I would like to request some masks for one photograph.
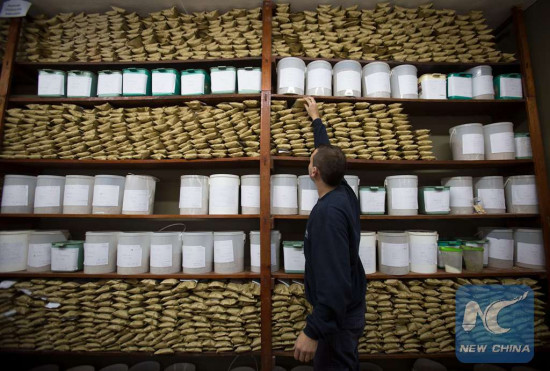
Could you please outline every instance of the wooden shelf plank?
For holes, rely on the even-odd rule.
[[[392,170],[405,169],[409,170],[414,169],[483,169],[506,168],[532,168],[534,162],[530,159],[524,160],[490,160],[472,161],[450,160],[435,160],[431,161],[423,160],[377,160],[347,159],[348,169],[369,169]],[[301,167],[307,166],[309,162],[309,157],[273,156],[274,166]]]
[[[386,279],[393,279],[397,278],[402,279],[410,279],[443,278],[469,278],[492,277],[511,277],[530,276],[545,277],[547,271],[522,268],[518,267],[514,267],[511,269],[506,269],[484,268],[482,272],[468,272],[464,270],[462,273],[449,273],[442,269],[438,269],[436,273],[431,274],[411,273],[404,275],[389,275],[378,272],[366,275],[367,279],[375,279],[379,280]],[[280,279],[304,279],[304,275],[297,273],[286,273],[282,271],[272,273],[272,277]]]
[[[125,215],[115,214],[111,215],[107,214],[0,214],[0,219],[34,219],[38,218],[43,219],[143,219],[180,220],[184,219],[189,220],[193,219],[197,220],[206,219],[259,219],[259,214],[237,215],[189,215],[167,214],[141,215]]]
[[[468,215],[412,215],[408,216],[394,215],[360,215],[361,220],[453,220],[476,219],[522,219],[539,218],[539,214],[472,214]],[[310,217],[307,215],[273,215],[273,218],[277,220],[299,220],[301,219],[306,220]]]
[[[88,274],[81,272],[72,272],[68,273],[58,272],[30,272],[23,271],[19,272],[0,273],[0,278],[65,278],[108,279],[123,279],[127,278],[138,279],[166,279],[170,278],[181,279],[250,279],[260,279],[260,273],[244,272],[229,274],[208,273],[202,274],[185,274],[180,272],[171,274],[153,274],[149,273],[132,275],[128,274],[107,273],[105,274]]]
[[[0,166],[4,169],[8,169],[12,168],[18,171],[32,169],[42,172],[46,168],[84,168],[88,169],[93,168],[101,168],[110,169],[117,168],[125,170],[128,169],[156,169],[175,168],[179,169],[198,168],[212,168],[237,167],[241,168],[246,167],[259,167],[260,163],[259,157],[243,157],[239,158],[198,159],[194,160],[174,159],[156,160],[152,159],[138,160],[76,160],[60,159],[0,159]]]
[[[495,100],[457,100],[425,99],[408,99],[386,98],[366,98],[362,97],[358,98],[352,97],[328,96],[316,96],[315,99],[320,102],[364,102],[389,104],[396,103],[401,103],[406,113],[413,115],[431,116],[438,115],[464,115],[468,116],[477,115],[503,114],[505,112],[521,112],[525,106],[525,100],[521,99]],[[272,94],[272,100],[286,100],[292,102],[299,98],[303,98],[303,95],[288,95]]]
[[[386,359],[400,359],[433,358],[452,358],[456,357],[455,352],[433,353],[428,354],[426,353],[417,353],[395,353],[391,354],[383,353],[359,353],[359,360],[370,360],[377,359],[381,360]],[[293,352],[284,351],[280,351],[274,350],[272,354],[276,357],[287,357],[294,358]]]
[[[123,357],[134,358],[153,357],[172,357],[176,356],[185,357],[233,357],[239,354],[235,352],[207,352],[193,353],[177,352],[173,354],[163,355],[155,355],[151,352],[135,352],[113,351],[103,351],[99,352],[93,351],[84,352],[80,351],[66,351],[44,350],[34,350],[14,348],[0,348],[0,354],[8,355],[7,354],[26,356],[39,356],[80,357]],[[251,355],[256,356],[260,355],[260,351],[255,351],[253,352],[239,353],[242,355]]]

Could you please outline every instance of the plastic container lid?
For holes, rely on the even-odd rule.
[[[438,248],[441,250],[439,251],[452,252],[462,252],[462,248],[460,247],[442,246]]]
[[[179,72],[175,69],[171,68],[156,68],[158,69],[153,69],[152,72],[165,73],[173,73],[177,74]]]
[[[215,67],[211,67],[210,69],[212,72],[225,71],[236,71],[236,68],[231,66],[219,66]]]
[[[28,179],[36,179],[36,176],[23,175],[15,174],[7,174],[3,177],[14,177]]]
[[[393,179],[413,179],[415,180],[419,178],[415,175],[396,175],[394,176],[390,176],[386,177],[386,180]]]
[[[102,70],[97,73],[99,74],[120,74],[123,72],[119,70]]]
[[[78,248],[83,247],[84,242],[86,241],[80,240],[70,240],[66,241],[56,242],[52,243],[52,247],[61,248]]]
[[[406,232],[402,231],[379,231],[378,234],[381,235],[392,237],[402,237],[406,236]]]
[[[378,191],[382,190],[385,191],[386,189],[385,187],[381,186],[362,186],[358,188],[361,190],[367,189],[373,191]]]
[[[211,178],[224,178],[228,177],[236,179],[239,179],[239,177],[238,175],[226,174],[214,174],[209,177]]]
[[[461,77],[468,78],[472,78],[472,74],[468,73],[450,73],[446,76],[450,77],[454,76],[455,77]]]
[[[40,68],[39,73],[54,74],[61,75],[65,75],[65,72],[61,70],[43,69],[41,69]]]
[[[304,242],[302,241],[283,241],[283,246],[286,247],[297,247],[301,248],[304,246]]]
[[[450,191],[450,187],[446,186],[425,186],[423,187],[419,187],[423,190],[429,190],[446,191]]]
[[[463,246],[462,245],[462,250],[465,251],[479,251],[483,252],[484,250],[484,248],[482,247]]]
[[[514,137],[530,137],[530,133],[516,133],[515,132]]]
[[[70,75],[81,75],[85,76],[90,77],[94,76],[94,73],[89,71],[77,70],[71,70],[67,72],[69,76]]]
[[[126,68],[121,71],[124,73],[144,73],[149,74],[149,70],[148,70],[144,68]]]
[[[122,180],[125,180],[125,178],[124,176],[112,175],[95,175],[95,178],[98,179],[110,179],[114,178]]]

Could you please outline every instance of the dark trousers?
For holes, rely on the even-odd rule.
[[[356,321],[356,326],[345,326],[350,328],[341,330],[324,338],[319,340],[313,363],[315,371],[359,371],[359,365],[358,348],[359,338],[363,335],[364,329],[364,321],[360,326]]]

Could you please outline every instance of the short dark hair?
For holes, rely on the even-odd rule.
[[[322,181],[330,186],[335,186],[339,185],[346,172],[346,158],[342,150],[338,147],[327,144],[323,144],[318,147],[315,155],[313,158],[313,165],[319,169]]]

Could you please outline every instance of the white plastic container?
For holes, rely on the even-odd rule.
[[[61,97],[65,96],[66,80],[66,72],[59,70],[44,69],[40,69],[38,73],[38,96],[49,97]]]
[[[33,231],[27,230],[21,230],[17,231],[0,231],[0,272],[8,272],[25,271],[27,264],[28,250],[30,234]]]
[[[483,126],[485,147],[485,160],[511,160],[515,159],[515,147],[513,127],[513,122],[499,122]]]
[[[332,66],[328,61],[318,60],[308,63],[306,71],[306,94],[316,96],[332,96]]]
[[[447,95],[448,99],[473,99],[473,79],[471,74],[463,73],[452,73],[447,76]]]
[[[141,175],[127,175],[125,181],[123,202],[122,205],[122,214],[127,215],[148,215],[153,214],[155,191],[157,179],[151,176]]]
[[[352,60],[345,60],[339,62],[334,65],[333,76],[334,96],[346,96],[361,97],[361,76],[362,70],[361,65],[359,62]]]
[[[532,159],[533,156],[531,144],[530,135],[529,133],[514,133],[515,151],[515,159]]]
[[[303,95],[305,90],[304,88],[305,84],[305,74],[306,66],[303,60],[293,57],[288,57],[280,60],[277,65],[277,94],[294,94]]]
[[[447,99],[447,86],[446,75],[435,73],[430,74],[425,74],[421,76],[418,80],[419,91],[419,95],[420,99]]]
[[[37,176],[17,175],[7,174],[4,178],[2,193],[1,213],[28,214],[33,213],[35,192],[37,180]]]
[[[394,67],[391,71],[391,86],[392,98],[414,99],[418,99],[418,92],[417,69],[414,65],[405,64]]]
[[[75,240],[69,240],[67,241],[59,241],[51,244],[51,268],[52,272],[75,272],[83,270],[84,251],[83,246],[85,241]]]
[[[246,67],[237,69],[237,79],[238,93],[242,94],[261,93],[261,68],[257,67]]]
[[[244,245],[246,238],[244,231],[225,231],[223,232],[214,232],[214,269],[215,273],[227,274],[238,273],[244,271]]]
[[[63,209],[63,198],[65,181],[65,177],[61,176],[43,175],[39,175],[37,178],[37,183],[35,192],[34,207],[34,214],[61,214]]]
[[[284,261],[284,267],[285,273],[304,273],[305,269],[305,264],[304,245],[303,241],[283,241]]]
[[[67,73],[67,97],[96,97],[97,77],[95,73],[88,71],[78,71],[74,70]]]
[[[380,273],[394,275],[403,275],[409,273],[409,249],[408,236],[406,232],[394,231],[381,231],[377,233],[378,249],[378,260]]]
[[[208,214],[209,179],[208,176],[196,175],[181,175],[179,206],[181,216],[182,215],[204,215]]]
[[[117,268],[117,253],[118,237],[121,232],[115,231],[100,231],[94,232],[90,231],[86,233],[84,248],[84,274],[99,274],[116,272]]]
[[[536,185],[536,179],[534,175],[519,175],[517,176],[511,176],[506,179],[505,185],[506,207],[508,213],[519,214],[527,213],[528,214],[534,214],[538,213],[538,199]]]
[[[494,99],[494,88],[493,83],[492,68],[487,65],[482,65],[467,70],[466,72],[472,74],[473,80],[473,99]]]
[[[139,274],[146,273],[149,271],[151,232],[122,232],[118,235],[117,252],[117,274]]]
[[[144,96],[151,95],[151,74],[149,70],[142,68],[126,68],[122,70],[123,78],[123,96]]]
[[[294,215],[298,213],[298,201],[297,197],[298,191],[298,179],[296,175],[288,174],[279,174],[275,175],[271,175],[271,212],[275,215]]]
[[[208,94],[210,91],[210,77],[207,71],[203,69],[187,69],[181,71],[181,95],[199,95]]]
[[[90,176],[76,175],[67,175],[65,182],[63,204],[63,214],[92,214],[92,205],[94,181],[94,177]]]
[[[182,265],[182,232],[156,232],[151,234],[150,257],[150,273],[155,274],[170,274],[180,272]]]
[[[157,96],[180,95],[180,75],[178,70],[170,68],[158,68],[152,70],[152,96]]]
[[[363,97],[390,98],[391,96],[390,71],[391,73],[390,66],[384,62],[371,62],[364,66],[362,70],[362,91]]]
[[[517,73],[512,73],[510,74],[504,74],[496,76],[494,80],[494,83],[496,99],[523,99],[522,82],[521,74]]]
[[[245,175],[240,178],[241,185],[240,189],[241,195],[240,197],[241,211],[242,214],[260,214],[260,175]]]
[[[450,213],[450,188],[443,186],[428,186],[426,187],[421,187],[419,193],[420,205],[420,209],[421,213],[430,215],[445,215]]]
[[[376,272],[376,232],[364,231],[366,232],[361,232],[361,235],[359,247],[359,257],[361,261],[366,274],[372,274]]]
[[[299,215],[310,215],[311,211],[316,204],[319,197],[317,189],[315,183],[311,179],[309,175],[303,175],[298,177],[298,193]]]
[[[478,123],[470,123],[453,127],[449,130],[451,147],[453,160],[483,160],[485,157],[485,147],[483,125]]]
[[[388,200],[388,215],[418,215],[418,177],[414,175],[400,175],[398,176],[390,176],[385,179],[385,186],[387,190]]]
[[[209,214],[214,215],[226,214],[229,215],[239,215],[239,189],[240,179],[238,175],[222,174],[210,175],[209,184],[210,182],[209,195]]]
[[[358,199],[359,197],[359,190],[360,180],[358,176],[350,175],[344,175],[344,178],[350,187],[351,187],[355,194]]]
[[[486,238],[489,242],[489,261],[488,268],[499,268],[508,269],[513,267],[514,263],[514,238],[512,229],[493,229],[487,234]]]
[[[415,273],[428,274],[436,273],[437,271],[438,243],[437,245],[438,237],[438,233],[434,231],[407,231],[410,255],[410,271]]]
[[[223,66],[210,68],[211,88],[211,94],[231,94],[237,92],[236,86],[237,84],[236,71],[235,67]]]
[[[251,231],[249,235],[250,240],[251,272],[255,273],[259,273],[261,268],[260,243],[260,231]],[[278,271],[280,268],[280,251],[281,233],[276,230],[271,230],[271,243],[270,247],[271,255],[271,271],[274,272]]]
[[[92,206],[92,214],[121,214],[122,210],[123,199],[125,183],[125,177],[112,175],[96,175],[94,178],[94,186]]]
[[[188,274],[199,274],[212,272],[214,250],[213,247],[213,232],[184,232],[182,236],[182,259],[183,273]]]
[[[385,213],[385,209],[386,191],[385,187],[367,187],[360,187],[360,205],[362,214],[371,215],[382,215]]]
[[[488,214],[501,214],[506,212],[505,202],[504,181],[502,176],[487,176],[489,177],[474,178],[474,186],[475,196],[480,200],[481,204]]]
[[[473,184],[473,177],[452,177],[442,179],[441,184],[446,187],[450,187],[450,214],[457,215],[474,214],[473,201],[474,197]]]
[[[543,236],[541,229],[522,228],[514,230],[515,250],[515,265],[524,268],[546,270],[546,265]]]
[[[51,270],[51,251],[52,243],[56,242],[67,241],[68,231],[56,230],[44,230],[40,231],[36,231],[32,231],[29,236],[29,244],[26,270],[29,272],[47,272]]]
[[[112,70],[104,70],[98,72],[97,93],[97,97],[122,96],[123,82],[122,71]]]

